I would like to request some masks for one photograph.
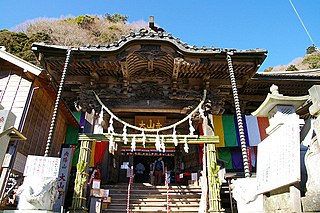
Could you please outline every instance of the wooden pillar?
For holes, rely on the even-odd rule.
[[[89,167],[89,163],[91,152],[92,141],[83,141],[79,142],[81,143],[78,162],[77,165],[77,169],[73,196],[72,209],[77,210],[82,209],[86,209],[86,202],[88,175],[89,177],[88,171]]]
[[[209,211],[219,211],[221,210],[220,195],[220,181],[218,175],[219,167],[217,164],[215,145],[216,144],[208,144],[207,147],[207,158],[208,164],[207,162],[208,170],[209,198]]]

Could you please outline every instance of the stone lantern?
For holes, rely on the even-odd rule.
[[[304,124],[304,120],[300,119],[295,111],[304,104],[309,99],[309,95],[303,96],[287,96],[280,94],[276,85],[270,86],[270,92],[262,104],[252,115],[257,116],[268,116],[270,126],[265,130],[269,136],[258,145],[257,174],[257,194],[264,195],[264,212],[273,212],[281,210],[287,212],[301,212],[301,206],[300,191],[298,188],[301,178],[300,171],[300,127]]]

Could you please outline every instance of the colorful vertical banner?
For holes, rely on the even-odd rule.
[[[106,149],[107,148],[108,142],[104,141],[97,141],[95,145],[94,158],[94,166],[96,167],[97,164],[102,164],[102,160]]]
[[[248,133],[248,137],[249,145],[252,146],[257,146],[261,141],[260,131],[258,123],[258,121],[257,117],[253,116],[245,116],[245,120],[247,124],[248,125],[246,126],[250,128],[247,128]]]
[[[225,147],[224,134],[224,132],[222,120],[222,116],[220,115],[214,115],[213,118],[214,132],[216,136],[219,136],[219,143],[215,145],[217,146],[215,147]]]
[[[231,147],[238,146],[237,138],[236,133],[236,129],[234,121],[234,116],[232,115],[224,115],[226,116],[222,116],[223,125],[224,137],[225,146],[227,147]]]
[[[95,166],[94,157],[95,155],[96,141],[93,141],[92,144],[90,159],[89,163],[89,167],[94,167]]]
[[[232,157],[230,151],[230,149],[228,148],[219,148],[218,151],[218,159],[225,161],[225,168],[228,169],[233,169]]]
[[[262,142],[268,135],[266,132],[266,129],[269,125],[269,121],[268,117],[257,117],[260,134],[260,138]]]

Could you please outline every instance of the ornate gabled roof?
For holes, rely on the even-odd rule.
[[[89,44],[85,46],[76,48],[81,51],[107,52],[111,52],[119,50],[127,44],[132,41],[151,41],[156,42],[154,41],[168,42],[172,44],[185,53],[210,54],[214,53],[216,54],[230,52],[243,54],[247,53],[248,54],[252,54],[258,53],[267,54],[267,50],[257,48],[257,49],[242,50],[238,50],[233,48],[218,48],[213,46],[209,47],[204,46],[200,47],[194,45],[192,46],[187,43],[183,42],[178,38],[174,37],[172,34],[161,31],[155,32],[151,30],[145,29],[141,29],[137,32],[132,32],[126,36],[122,36],[119,40],[109,44],[103,45],[100,44],[94,45]],[[62,49],[66,50],[70,48],[66,46],[50,45],[44,45],[52,48]],[[34,43],[34,46],[43,45],[42,43]]]
[[[72,56],[66,79],[63,95],[66,100],[71,102],[81,102],[87,106],[92,105],[91,95],[85,92],[91,89],[99,90],[103,100],[113,100],[110,102],[118,112],[133,111],[135,107],[138,112],[159,112],[164,111],[173,113],[179,111],[185,106],[189,104],[206,88],[209,92],[210,99],[214,101],[213,105],[217,107],[217,112],[221,113],[223,107],[228,113],[232,112],[232,104],[233,100],[229,76],[229,71],[226,59],[227,52],[233,52],[232,58],[234,71],[241,102],[246,112],[252,112],[262,103],[268,93],[268,89],[274,83],[278,85],[281,92],[286,95],[299,96],[306,95],[309,88],[320,81],[319,70],[297,71],[292,72],[256,73],[259,67],[266,57],[267,51],[262,49],[242,50],[223,48],[190,46],[168,33],[143,30],[122,37],[119,41],[106,45],[89,45],[72,49]],[[67,50],[71,47],[44,44],[40,43],[33,43],[33,49],[39,57],[49,74],[59,83],[64,65]],[[150,105],[146,106],[144,100],[150,100]]]
[[[138,32],[132,32],[126,36],[122,36],[119,41],[106,45],[88,45],[72,49],[72,55],[66,78],[64,90],[64,98],[75,101],[88,99],[84,92],[93,88],[100,90],[104,95],[104,99],[112,99],[115,105],[117,101],[123,103],[123,107],[131,105],[125,102],[131,100],[137,104],[137,108],[141,108],[138,100],[160,99],[163,104],[158,107],[163,109],[169,107],[173,109],[176,105],[179,109],[187,103],[179,105],[171,101],[193,101],[205,89],[212,91],[210,95],[215,99],[214,105],[220,105],[223,98],[231,99],[231,85],[229,77],[229,70],[226,58],[228,53],[232,53],[233,68],[237,82],[238,88],[242,88],[255,73],[266,58],[267,51],[262,49],[239,50],[230,48],[202,47],[192,46],[165,32],[142,29]],[[33,50],[37,54],[49,75],[59,83],[65,63],[66,53],[70,47],[37,43],[33,43]]]
[[[249,111],[254,111],[263,101],[268,93],[268,89],[273,84],[277,84],[282,94],[294,96],[306,95],[308,90],[312,85],[320,83],[320,70],[313,70],[286,72],[257,73],[258,69],[265,59],[267,54],[267,50],[261,49],[238,50],[232,48],[200,47],[190,45],[166,32],[143,29],[137,32],[132,32],[128,35],[121,37],[119,41],[106,45],[88,45],[72,49],[72,55],[63,94],[65,99],[75,101],[90,99],[86,92],[91,89],[99,90],[105,100],[113,100],[111,103],[125,111],[128,106],[131,112],[135,104],[140,113],[142,107],[146,111],[158,111],[145,105],[145,100],[154,100],[153,106],[159,109],[173,110],[173,108],[181,109],[182,105],[186,105],[205,89],[209,91],[214,106],[222,106],[226,109],[232,110],[231,106],[233,101],[228,67],[226,58],[227,52],[232,52],[233,67],[241,101],[245,104],[244,108]],[[50,76],[59,83],[62,71],[65,64],[66,51],[71,47],[37,43],[33,43],[33,50],[38,55]],[[180,106],[177,101],[186,101]]]
[[[145,69],[153,73],[153,77],[164,77],[176,81],[179,79],[205,79],[213,84],[217,84],[217,80],[221,80],[218,85],[222,88],[230,88],[229,80],[223,83],[229,77],[229,73],[226,58],[227,52],[233,52],[233,62],[235,75],[239,82],[240,87],[250,78],[252,77],[265,59],[267,51],[262,49],[240,50],[226,48],[206,47],[200,47],[192,46],[171,35],[161,31],[157,32],[150,30],[143,29],[138,32],[132,32],[126,36],[122,36],[120,40],[111,44],[105,45],[89,45],[72,49],[73,51],[69,76],[93,76],[97,77],[108,76],[116,78],[123,78],[128,82],[132,79],[137,79],[144,75]],[[50,74],[58,81],[63,67],[66,51],[71,47],[43,44],[45,43],[33,43],[33,50],[42,58],[45,65]]]

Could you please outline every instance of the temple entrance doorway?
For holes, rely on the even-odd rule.
[[[154,163],[160,156],[160,155],[147,156],[141,155],[136,155],[134,156],[133,157],[133,166],[135,173],[135,177],[134,182],[139,183],[148,183],[153,184],[153,175],[152,170],[153,172]],[[175,181],[174,180],[172,174],[174,170],[175,161],[175,157],[173,156],[161,156],[165,167],[167,168],[168,176],[169,177],[171,182]],[[163,177],[162,183],[164,184],[164,174]]]

